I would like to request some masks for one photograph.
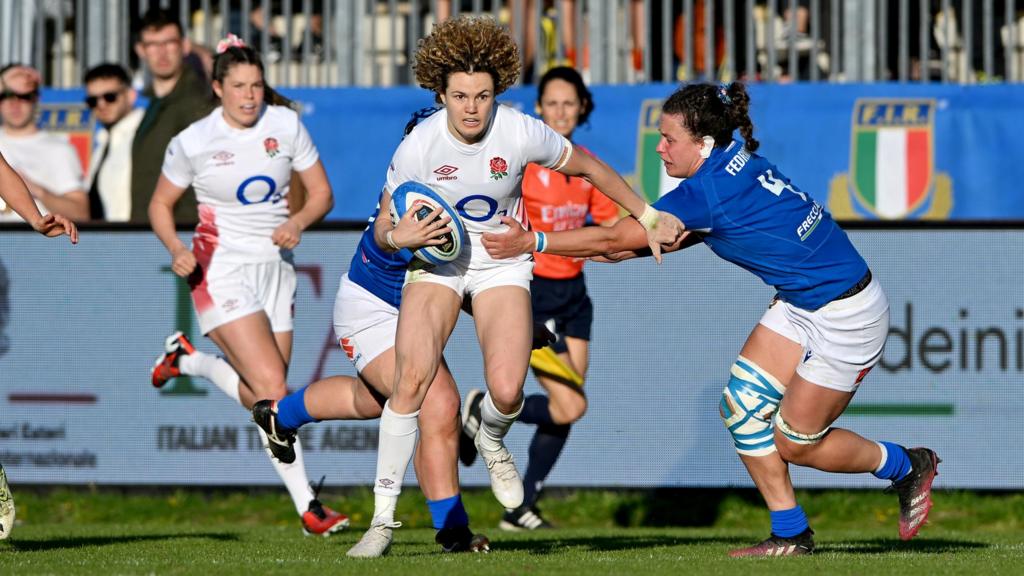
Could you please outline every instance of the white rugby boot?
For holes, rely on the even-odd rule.
[[[8,484],[5,471],[0,463],[0,540],[8,538],[13,528],[16,513],[13,497]]]
[[[347,551],[346,555],[355,558],[375,558],[384,556],[389,552],[393,538],[393,529],[401,527],[402,522],[391,522],[380,522],[374,523],[354,546]]]
[[[477,432],[474,442],[479,454],[483,459],[489,473],[493,493],[500,504],[508,510],[519,508],[524,503],[524,489],[522,480],[516,468],[513,457],[506,447],[503,441],[499,441],[499,449],[495,451],[489,451],[481,446],[482,426]]]

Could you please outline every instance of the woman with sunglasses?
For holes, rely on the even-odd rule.
[[[41,130],[36,123],[40,82],[39,73],[33,68],[21,65],[10,65],[0,71],[0,151],[25,182],[39,212],[59,214],[76,221],[89,219],[88,201],[82,182],[82,167],[76,151],[65,136]],[[0,222],[22,221],[20,217],[5,204],[0,206]]]

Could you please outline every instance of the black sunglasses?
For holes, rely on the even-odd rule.
[[[39,92],[35,91],[27,93],[18,93],[10,90],[6,91],[0,92],[0,102],[9,98],[15,98],[27,102],[33,102],[38,98]]]
[[[85,102],[89,108],[94,108],[97,106],[100,99],[109,104],[114,103],[120,95],[121,91],[112,91],[114,92],[109,92],[96,96],[92,95],[85,97]]]

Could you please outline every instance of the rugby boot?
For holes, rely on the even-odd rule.
[[[277,401],[264,399],[254,404],[252,408],[252,420],[265,434],[268,440],[268,447],[273,457],[285,464],[293,463],[297,457],[294,447],[297,431],[281,427],[277,420]]]
[[[177,365],[181,356],[191,354],[196,350],[185,335],[179,330],[167,337],[163,354],[157,359],[151,371],[151,384],[156,388],[162,388],[170,379],[182,375]]]
[[[931,489],[934,478],[938,473],[937,468],[940,461],[935,452],[927,448],[919,447],[906,450],[912,466],[911,470],[905,478],[893,483],[891,489],[897,493],[900,507],[899,534],[901,540],[911,540],[926,522],[933,504],[931,498]]]
[[[481,552],[486,553],[490,551],[489,539],[485,536],[481,534],[475,534],[470,530],[468,526],[459,526],[461,527],[445,528],[438,531],[435,537],[435,542],[441,545],[442,552],[447,553],[470,552]]]
[[[483,450],[480,444],[482,437],[482,430],[478,429],[474,441],[477,451],[483,459],[489,473],[493,493],[500,504],[507,509],[515,509],[520,507],[524,500],[524,487],[520,476],[516,468],[513,457],[504,444],[500,443],[499,448],[493,451]]]
[[[310,484],[314,494],[314,499],[310,501],[308,509],[302,516],[303,533],[307,535],[318,535],[326,537],[338,532],[349,526],[350,522],[348,517],[325,506],[319,501],[318,496],[322,488],[325,478],[323,476],[318,484]]]
[[[15,506],[12,494],[10,490],[5,472],[1,463],[0,465],[0,540],[8,538],[13,528],[16,514]]]
[[[768,538],[753,546],[730,551],[729,556],[734,558],[745,557],[770,557],[787,556],[808,555],[813,553],[815,546],[813,539],[814,531],[809,528],[794,537],[782,537],[773,534]]]
[[[355,558],[376,558],[386,555],[390,550],[393,539],[393,530],[402,526],[402,522],[393,522],[374,522],[357,543],[347,551],[346,555]]]
[[[517,509],[506,511],[502,519],[499,524],[499,528],[506,531],[523,531],[552,529],[553,525],[548,522],[541,514],[537,507],[523,506]]]
[[[473,389],[468,392],[462,408],[462,432],[459,445],[459,458],[464,466],[471,466],[475,461],[478,455],[475,443],[475,438],[481,422],[481,406],[485,394],[483,390]]]
[[[532,349],[535,350],[543,348],[547,346],[552,346],[557,340],[557,336],[543,323],[539,322],[535,322],[533,328]]]

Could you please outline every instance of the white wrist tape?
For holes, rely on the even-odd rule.
[[[647,204],[644,211],[637,219],[645,229],[649,231],[655,229],[657,226],[659,218],[659,212],[652,206]]]

